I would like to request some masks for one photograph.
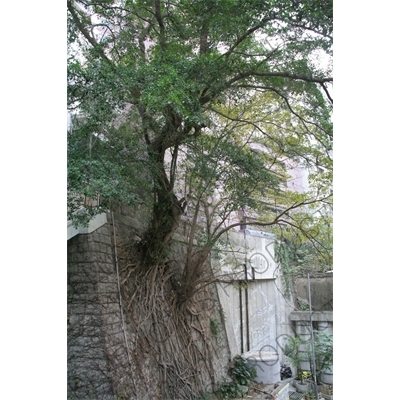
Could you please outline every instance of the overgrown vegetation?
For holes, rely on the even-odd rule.
[[[242,397],[246,392],[251,384],[253,380],[257,375],[255,368],[250,365],[248,361],[241,356],[237,355],[234,359],[234,365],[229,371],[231,378],[231,382],[225,383],[220,386],[216,392],[216,394],[219,398],[226,399],[237,397]]]
[[[300,351],[300,345],[304,343],[296,336],[288,336],[288,341],[285,346],[284,350],[284,354],[290,359],[291,364],[297,371],[297,377],[303,385],[304,379],[308,376],[307,372],[302,370],[301,366],[301,362],[309,360],[304,353]]]
[[[332,269],[333,265],[332,218],[332,213],[331,208],[326,206],[325,215],[317,221],[313,228],[314,232],[312,237],[304,230],[296,231],[285,229],[274,229],[279,238],[275,243],[274,249],[276,259],[280,266],[285,287],[284,295],[290,298],[293,292],[295,278],[304,277],[309,273],[322,273]],[[299,309],[308,309],[308,305],[304,304],[297,299],[294,299]]]
[[[325,370],[332,366],[333,360],[333,337],[326,332],[314,330],[313,333],[314,340],[311,342],[311,334],[309,340],[305,342],[295,336],[289,336],[283,353],[290,359],[292,366],[297,369],[297,378],[303,383],[305,377],[315,375],[317,382],[320,383],[321,373]],[[312,370],[311,373],[302,370],[301,366],[301,362],[309,362]],[[313,372],[313,350],[314,348],[315,369]],[[300,345],[303,345],[303,349],[300,351]]]
[[[145,228],[138,239],[129,243],[132,256],[121,266],[124,295],[129,308],[133,303],[152,320],[161,342],[147,351],[161,354],[170,362],[159,361],[160,373],[181,399],[188,399],[201,392],[195,359],[204,351],[195,348],[190,336],[193,330],[188,322],[192,318],[194,301],[218,276],[218,271],[211,271],[207,262],[211,253],[231,229],[245,223],[263,227],[274,227],[290,239],[296,230],[303,246],[317,246],[319,255],[329,248],[320,239],[321,228],[330,215],[322,211],[331,204],[332,156],[332,99],[329,92],[332,82],[332,1],[309,1],[207,0],[201,2],[148,0],[112,1],[68,0],[68,107],[72,115],[72,126],[68,133],[68,218],[83,225],[96,214],[129,206],[145,220]],[[171,257],[171,238],[177,230],[184,230],[186,255],[178,264]],[[299,168],[309,171],[309,188],[300,192],[292,183],[294,171]],[[173,337],[164,325],[164,315],[171,315],[172,332],[185,344],[185,355],[174,351]],[[187,360],[187,378],[181,379],[181,362]],[[195,325],[209,344],[205,328]],[[247,217],[246,221],[238,221],[238,211]]]
[[[210,328],[213,335],[217,340],[220,336],[220,329],[221,329],[220,325],[218,321],[215,317],[211,317],[210,320]]]
[[[314,350],[316,365],[316,371],[315,371],[317,382],[320,383],[321,379],[321,375],[323,371],[331,367],[333,363],[333,337],[325,332],[323,331],[314,331]],[[309,353],[311,353],[311,349],[309,349]]]

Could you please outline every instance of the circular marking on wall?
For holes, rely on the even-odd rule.
[[[254,270],[255,274],[262,274],[268,271],[268,270],[270,266],[269,260],[266,258],[264,254],[260,253],[255,253],[251,255],[249,259],[251,267],[255,269]]]

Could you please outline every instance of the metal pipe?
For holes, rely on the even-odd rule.
[[[247,265],[245,262],[244,266],[245,270],[245,307],[246,327],[246,345],[247,351],[250,351],[250,337],[249,318],[249,310],[248,291],[248,280],[247,269]]]
[[[315,398],[319,400],[318,392],[316,374],[315,349],[314,351],[314,336],[313,332],[312,315],[311,291],[310,288],[310,275],[308,272],[307,276],[308,282],[308,287],[309,307],[310,320],[311,338],[311,346],[312,356],[313,368],[314,388]]]
[[[239,309],[240,313],[240,329],[241,347],[241,354],[245,353],[244,352],[243,335],[243,321],[242,302],[242,283],[243,282],[239,281],[239,301],[240,305]]]

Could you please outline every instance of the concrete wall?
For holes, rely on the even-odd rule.
[[[286,335],[293,335],[294,331],[289,316],[294,307],[290,300],[283,296],[283,284],[280,271],[274,257],[274,236],[253,230],[248,230],[241,232],[231,232],[229,236],[230,250],[236,251],[234,258],[229,251],[218,260],[214,262],[216,269],[220,268],[226,275],[225,282],[220,282],[218,289],[220,301],[226,315],[227,332],[232,354],[241,354],[250,351],[272,351],[278,353],[281,362],[285,361],[283,354],[284,342]],[[246,264],[247,276],[245,272],[244,264]]]
[[[333,274],[327,275],[323,277],[310,277],[310,286],[312,309],[318,311],[333,311]],[[297,278],[295,284],[295,289],[298,300],[307,305],[309,304],[308,287],[308,282],[307,278]]]

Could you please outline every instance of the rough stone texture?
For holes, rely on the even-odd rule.
[[[68,241],[68,267],[67,271],[68,287],[68,399],[109,399],[114,398],[113,387],[107,355],[106,336],[104,320],[104,311],[107,306],[104,302],[99,284],[101,280],[114,273],[112,264],[108,265],[101,260],[110,255],[110,239],[107,227],[102,227],[89,235],[78,235]]]
[[[135,322],[126,311],[126,305],[122,299],[123,307],[121,311],[118,284],[117,266],[120,271],[129,261],[128,249],[140,234],[142,227],[139,221],[132,217],[115,214],[107,218],[108,222],[93,232],[75,236],[68,241],[68,267],[67,271],[68,287],[68,359],[67,396],[69,400],[103,399],[107,400],[112,399],[169,400],[161,394],[162,379],[158,367],[148,354],[144,354],[140,345],[140,339],[135,336]],[[210,285],[208,292],[203,294],[208,301],[203,323],[208,330],[211,318],[216,320],[221,329],[218,337],[212,338],[207,344],[212,350],[211,363],[215,372],[204,391],[209,390],[226,376],[230,356],[219,303],[215,286]],[[181,242],[176,240],[171,257],[179,263],[185,256],[185,240],[183,236]],[[201,347],[194,331],[193,340]],[[118,257],[116,263],[115,250]],[[148,330],[151,331],[151,321]]]
[[[132,384],[132,375],[126,372],[129,363],[123,333],[116,272],[112,247],[112,237],[109,224],[105,224],[92,233],[76,236],[68,241],[68,268],[67,272],[68,282],[68,399],[116,399],[117,389],[123,382],[125,387]]]

